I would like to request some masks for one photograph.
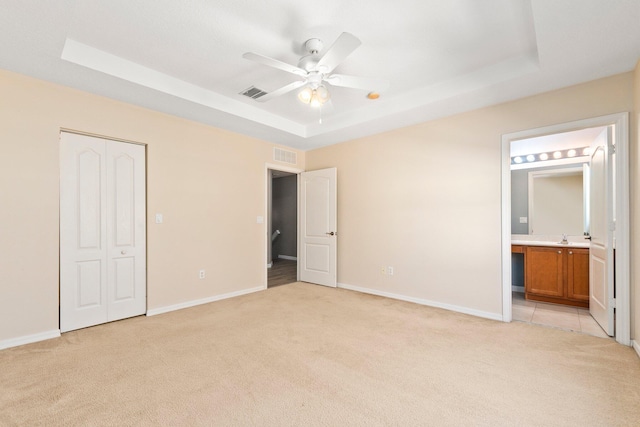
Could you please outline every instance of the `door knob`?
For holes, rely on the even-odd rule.
[[[122,255],[126,254],[126,250],[122,250],[121,253]]]
[[[332,232],[328,232],[325,234],[332,236],[336,234],[335,232],[331,231]]]

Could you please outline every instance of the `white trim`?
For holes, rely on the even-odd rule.
[[[283,255],[278,255],[278,258],[281,259],[297,261],[297,257],[293,256]]]
[[[295,174],[299,174],[305,170],[295,167],[278,164],[275,164],[266,162],[265,165],[267,170],[275,170],[283,172],[287,172]],[[291,148],[287,148],[285,149],[291,150]]]
[[[337,283],[338,288],[375,295],[414,303],[427,306],[434,307],[488,319],[493,320],[500,321],[504,320],[500,314],[481,311],[465,307],[447,304],[429,300],[381,291],[373,289],[356,286],[343,283]]]
[[[13,338],[0,341],[0,350],[19,346],[33,343],[50,339],[57,338],[61,336],[59,328],[54,330]]]
[[[272,268],[273,264],[273,262],[269,262],[267,265],[268,270],[269,269]]]
[[[632,345],[633,349],[634,349],[638,356],[639,358],[640,356],[640,344],[638,341],[634,340],[631,341]]]
[[[511,288],[512,292],[516,292],[523,293],[525,292],[525,290],[524,286],[519,286],[511,285],[513,286]]]
[[[242,290],[219,295],[196,300],[189,301],[181,303],[163,307],[148,310],[145,316],[153,316],[169,312],[192,307],[217,301],[235,297],[252,293],[264,290],[265,289],[261,286]]]
[[[615,130],[616,152],[616,230],[615,234],[616,246],[616,313],[615,338],[617,342],[627,346],[631,345],[630,332],[630,290],[629,225],[629,112],[624,112],[570,122],[502,135],[502,177],[501,181],[502,229],[502,280],[503,320],[508,323],[512,318],[511,281],[511,185],[510,142],[515,140],[571,131],[593,127],[613,125]]]
[[[615,338],[619,343],[631,346],[631,305],[630,282],[630,212],[629,137],[629,113],[620,113],[615,121],[614,134],[616,146],[615,163],[616,171],[616,192],[615,196],[616,202],[616,228],[614,236],[616,254],[615,259],[616,295],[616,311]]]

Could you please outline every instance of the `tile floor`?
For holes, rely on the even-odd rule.
[[[603,330],[591,316],[587,309],[545,303],[525,300],[524,293],[517,292],[513,292],[512,297],[512,312],[513,320],[578,332],[604,338],[609,338]]]

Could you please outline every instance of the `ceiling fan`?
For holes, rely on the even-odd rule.
[[[244,58],[293,74],[301,78],[301,80],[295,81],[256,99],[260,102],[265,102],[289,92],[305,86],[298,94],[298,98],[303,102],[315,106],[320,106],[330,99],[330,94],[324,83],[334,86],[372,91],[380,91],[386,89],[389,83],[384,79],[361,77],[332,73],[335,68],[352,53],[355,49],[361,45],[361,40],[349,33],[343,32],[323,55],[319,54],[323,47],[323,43],[320,39],[314,38],[308,40],[303,44],[308,55],[302,57],[296,66],[268,57],[259,54],[248,52],[243,55]]]

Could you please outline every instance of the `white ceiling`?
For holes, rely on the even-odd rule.
[[[319,147],[632,70],[640,56],[640,0],[327,0],[320,2],[281,0],[55,0],[0,0],[0,68],[10,70],[303,150]],[[332,105],[322,109],[322,124],[318,123],[320,112],[297,101],[295,91],[263,103],[238,94],[252,85],[269,92],[296,80],[296,76],[241,58],[246,51],[262,54],[295,65],[304,53],[303,42],[312,37],[322,38],[326,49],[345,30],[359,38],[363,44],[334,70],[340,74],[385,78],[391,83],[376,102],[366,99],[366,91],[329,86]]]

